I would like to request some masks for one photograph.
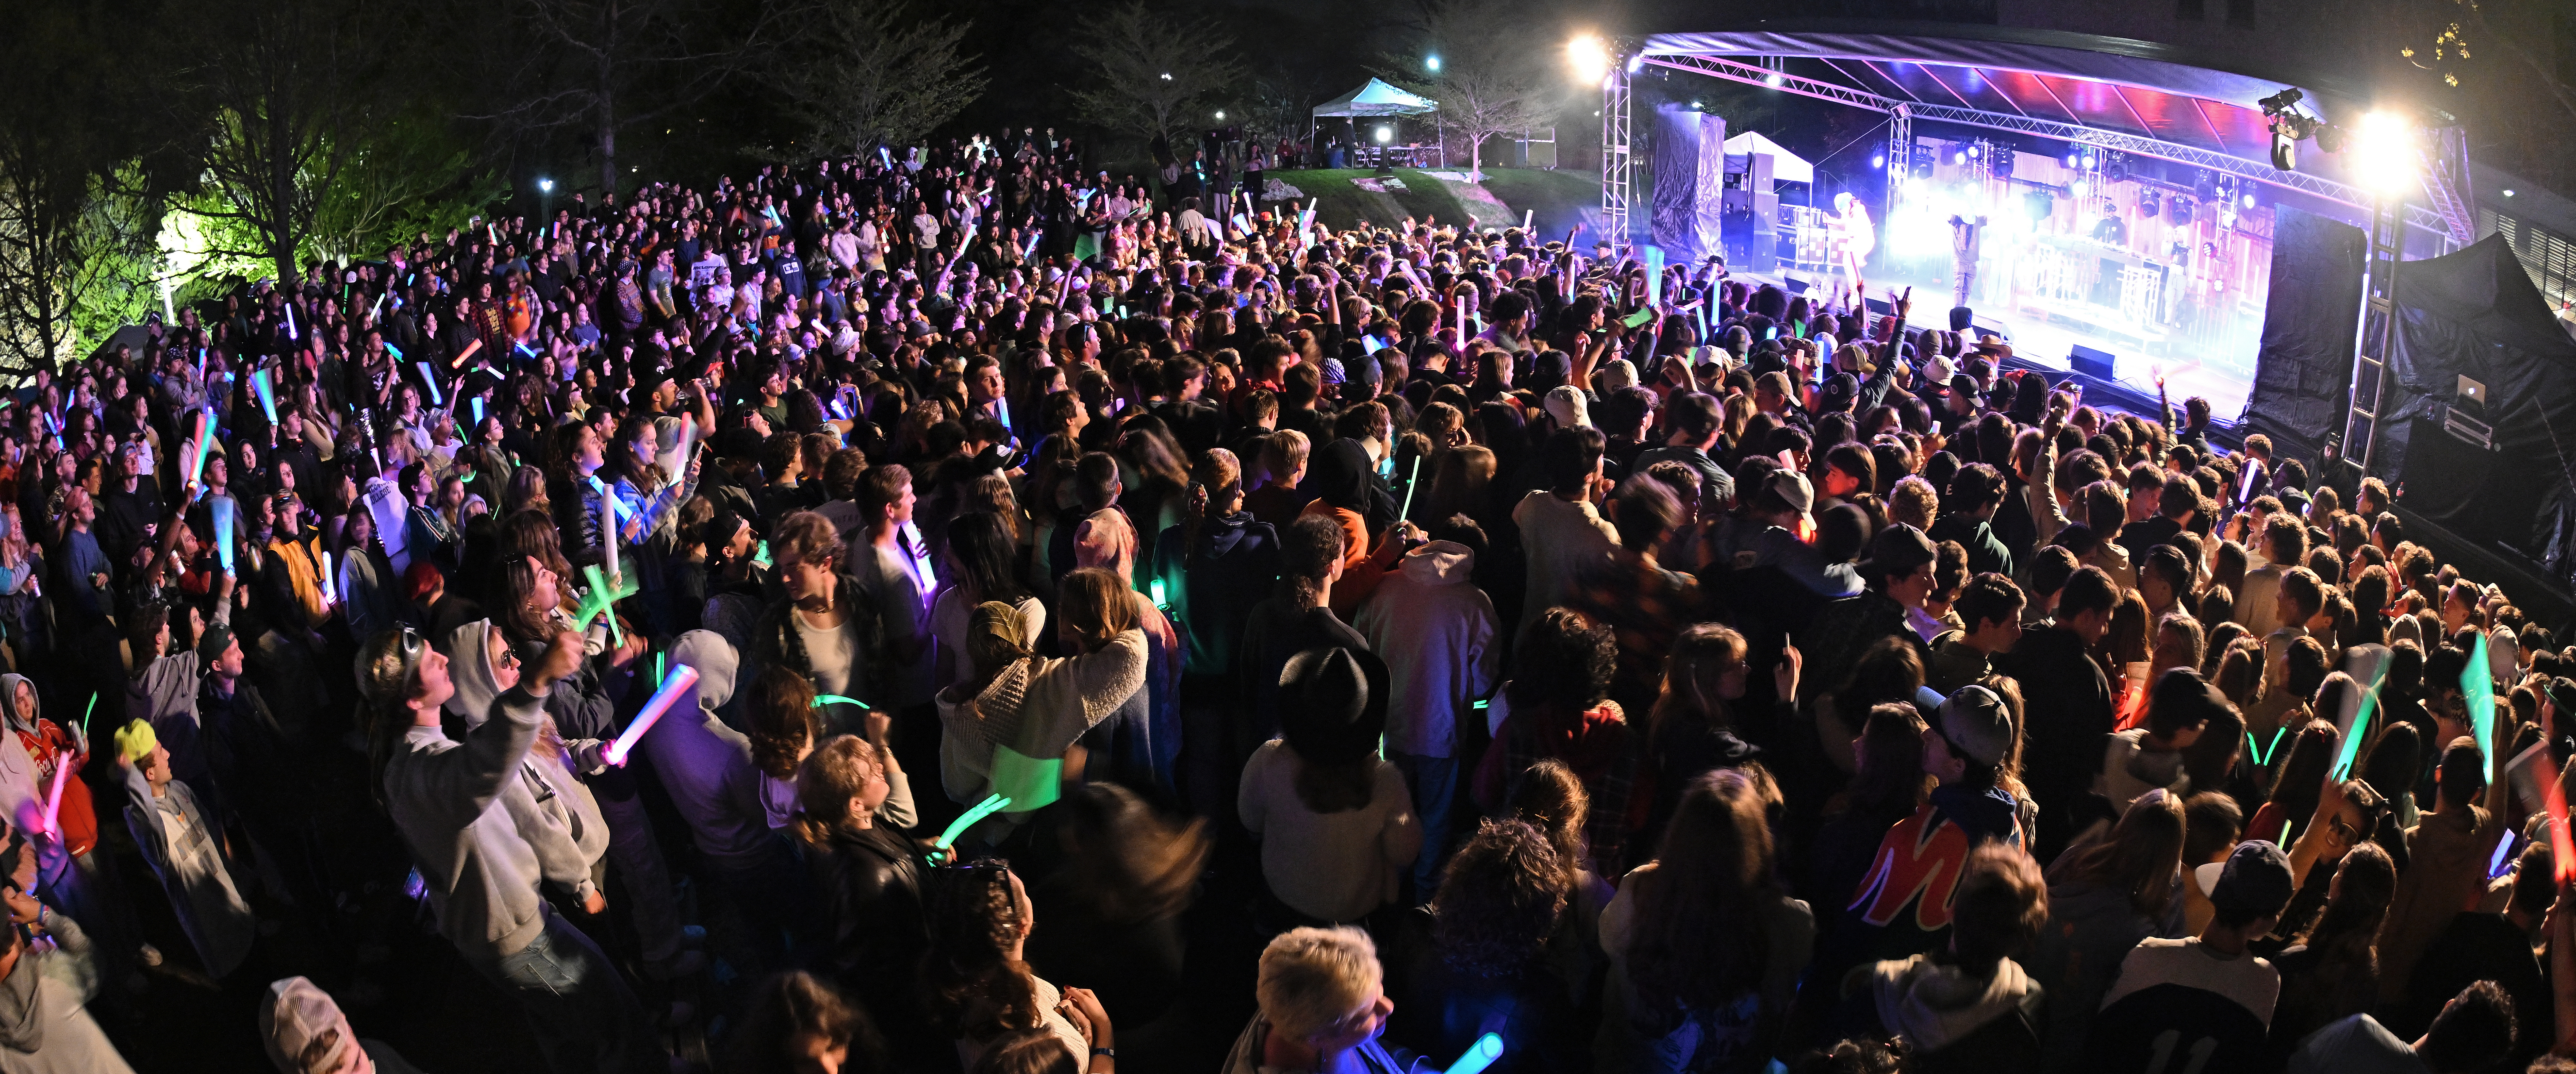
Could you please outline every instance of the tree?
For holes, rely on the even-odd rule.
[[[407,237],[454,228],[502,198],[508,190],[494,175],[475,170],[470,154],[435,113],[423,108],[386,121],[371,131],[349,156],[338,181],[321,194],[309,240],[311,255],[336,260],[378,256]]]
[[[394,86],[390,62],[407,37],[382,6],[358,0],[242,0],[197,22],[200,31],[173,51],[186,62],[172,106],[203,123],[203,174],[212,200],[200,202],[205,215],[242,224],[255,248],[221,252],[257,256],[271,266],[281,282],[294,280],[319,215],[382,117],[380,103]]]
[[[1426,47],[1441,57],[1441,70],[1427,79],[1400,73],[1419,69],[1415,63],[1394,63],[1388,80],[1436,101],[1439,119],[1467,143],[1470,159],[1469,181],[1481,181],[1481,144],[1494,136],[1549,123],[1559,89],[1552,65],[1555,52],[1534,43],[1536,16],[1522,0],[1438,0],[1426,8],[1424,23]]]
[[[11,106],[0,110],[0,368],[49,368],[142,310],[149,297],[156,209],[135,161],[145,150],[134,76],[111,50],[98,45],[122,21],[118,12],[97,3],[10,4],[0,42],[0,94]]]
[[[477,47],[449,51],[467,64],[466,79],[495,88],[501,102],[493,111],[468,117],[493,122],[504,134],[518,136],[560,129],[579,130],[592,149],[602,191],[612,195],[619,189],[618,135],[695,103],[724,84],[772,58],[790,32],[803,33],[812,20],[810,3],[794,0],[731,6],[687,0],[518,0],[495,9],[459,4],[454,32],[475,40]]]
[[[1195,127],[1198,116],[1242,78],[1242,65],[1235,57],[1235,39],[1215,22],[1156,14],[1140,0],[1130,0],[1086,23],[1071,49],[1095,71],[1091,83],[1075,92],[1076,111],[1085,120],[1105,128],[1169,140],[1177,132]]]
[[[809,150],[792,156],[805,159],[838,154],[862,155],[877,147],[910,145],[922,139],[980,96],[988,82],[981,69],[959,47],[969,28],[968,23],[919,18],[907,3],[868,0],[833,0],[798,38],[769,80],[788,100],[788,110],[808,134]]]

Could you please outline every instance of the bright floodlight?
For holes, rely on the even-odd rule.
[[[1425,65],[1428,72],[1437,73],[1441,70],[1441,59],[1436,53],[1426,56]]]
[[[1167,72],[1160,75],[1160,80],[1167,81],[1172,80],[1172,75]]]
[[[1595,35],[1583,34],[1568,43],[1568,58],[1579,78],[1586,82],[1601,82],[1609,73],[1612,61],[1607,45]]]
[[[538,185],[541,191],[550,193],[554,185],[553,181],[549,178],[540,178]]]
[[[1375,136],[1376,141],[1382,144],[1390,143],[1394,134],[1390,126],[1382,126],[1376,129]]]
[[[1765,81],[1768,86],[1774,88],[1779,88],[1785,84],[1785,79],[1783,75],[1776,72],[1766,77]]]
[[[2374,111],[2363,115],[2347,138],[2350,149],[2350,173],[2360,184],[2384,196],[2401,196],[2411,189],[2417,178],[2415,135],[2404,119],[2393,113]]]
[[[1218,121],[1223,121],[1225,118],[1225,114],[1223,110],[1219,110],[1214,113],[1214,118]]]

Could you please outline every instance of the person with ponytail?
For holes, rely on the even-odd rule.
[[[1114,1074],[1116,1054],[1110,1017],[1088,989],[1063,989],[1035,975],[1024,958],[1024,946],[1035,926],[1034,908],[1020,879],[1003,862],[986,860],[942,872],[927,908],[931,952],[922,960],[920,982],[932,1024],[955,1041],[957,1058],[974,1070],[986,1052],[1027,1031],[1043,1031],[1081,1063],[1087,1074]]]
[[[938,1066],[942,1042],[923,1031],[925,1012],[912,985],[926,947],[922,866],[899,822],[913,818],[913,799],[907,778],[882,740],[889,717],[874,712],[870,736],[843,735],[826,741],[803,760],[795,780],[801,811],[791,828],[804,845],[822,903],[822,949],[816,966],[864,1005],[886,1033],[900,1068],[911,1069],[926,1059]]]

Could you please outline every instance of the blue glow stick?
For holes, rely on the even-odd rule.
[[[641,710],[636,719],[604,750],[604,758],[609,765],[623,767],[635,744],[672,706],[682,694],[693,689],[701,676],[692,666],[682,664],[675,666],[657,691]]]
[[[252,371],[252,383],[265,415],[270,424],[274,425],[277,421],[273,392],[266,368]]]
[[[1497,1033],[1488,1032],[1475,1040],[1464,1054],[1446,1070],[1446,1074],[1479,1074],[1501,1056],[1504,1050],[1501,1039]]]
[[[443,396],[436,383],[436,377],[432,374],[429,364],[425,362],[415,363],[432,395],[432,401],[434,406],[443,406]]]
[[[384,343],[385,349],[397,360],[404,360],[405,356],[399,347],[389,341]]]
[[[842,703],[854,705],[864,710],[873,710],[867,704],[851,697],[833,694],[818,694],[812,707],[824,707],[831,704]]]
[[[471,406],[478,428],[483,421],[484,401],[480,395],[471,398]]]
[[[235,528],[234,505],[230,497],[213,500],[211,506],[216,539],[216,549],[221,567],[226,575],[234,574],[234,545],[233,540]]]

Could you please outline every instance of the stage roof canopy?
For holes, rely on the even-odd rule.
[[[1318,117],[1385,117],[1423,114],[1436,110],[1437,102],[1424,98],[1372,77],[1365,85],[1339,98],[1316,107],[1312,113]]]
[[[1723,147],[1728,154],[1768,154],[1774,158],[1774,181],[1779,182],[1813,183],[1814,179],[1814,166],[1798,155],[1784,148],[1758,132],[1746,131],[1726,140]]]
[[[2301,145],[2298,172],[2283,172],[2270,167],[2270,129],[2258,101],[2292,87],[2305,94],[2299,109],[2340,125],[2353,124],[2367,109],[2355,93],[2312,77],[2293,82],[2195,64],[2187,51],[2159,43],[2059,32],[1933,24],[1818,21],[1759,24],[1754,29],[1656,34],[1643,40],[1636,61],[1912,117],[1915,122],[1948,122],[2050,137],[2204,167],[2368,209],[2372,197],[2351,185],[2338,154],[2323,153],[2312,140]],[[2409,211],[2410,222],[2470,241],[2465,175],[2456,183],[2430,183],[2421,196],[2432,212]]]

